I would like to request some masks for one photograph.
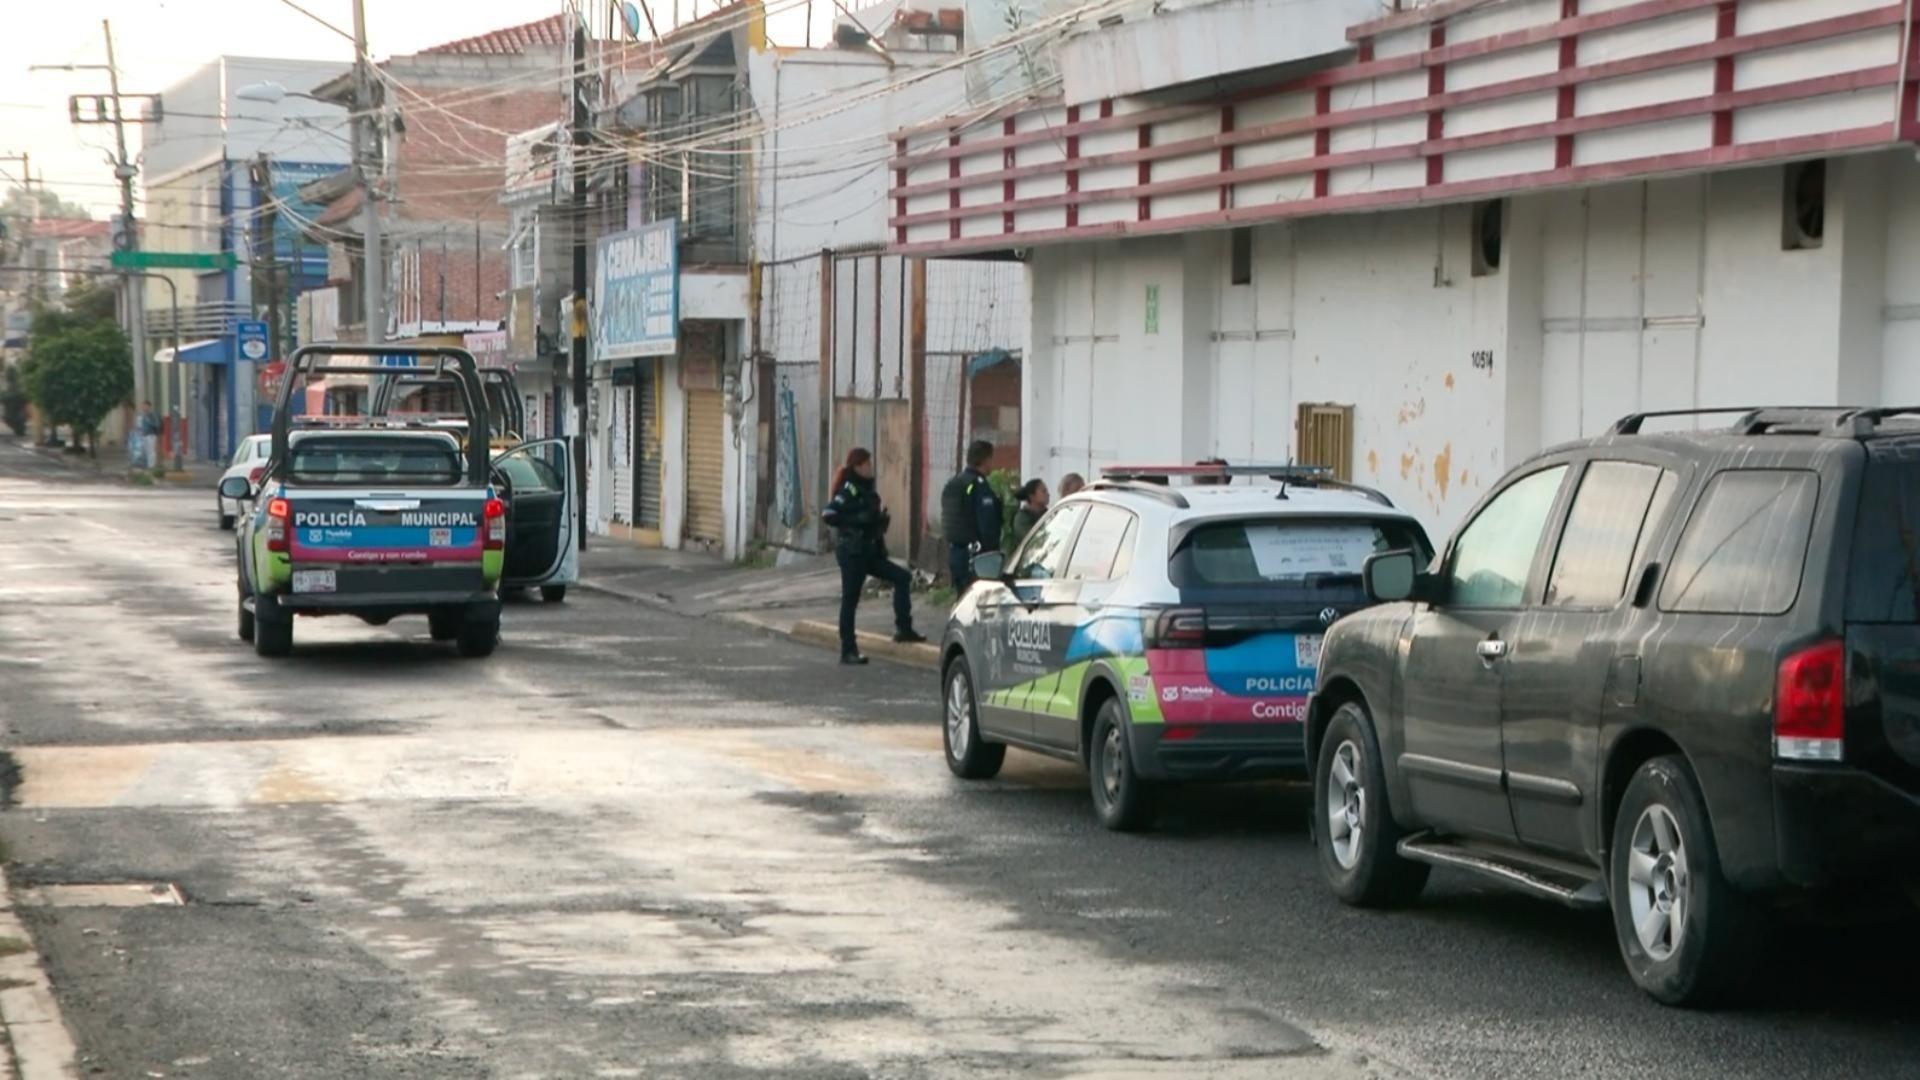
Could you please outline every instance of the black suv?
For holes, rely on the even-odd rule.
[[[1609,906],[1630,974],[1648,994],[1668,1004],[1707,1004],[1740,986],[1768,911],[1812,891],[1847,897],[1920,895],[1920,409],[1748,409],[1726,430],[1643,435],[1650,414],[1625,417],[1605,437],[1544,451],[1502,478],[1426,570],[1407,551],[1375,555],[1364,567],[1368,592],[1382,604],[1338,621],[1325,638],[1306,737],[1314,772],[1313,824],[1323,870],[1342,901],[1379,907],[1412,901],[1434,865],[1461,867],[1573,906]]]

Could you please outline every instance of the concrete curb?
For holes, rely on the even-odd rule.
[[[24,951],[0,956],[0,1016],[11,1051],[8,1073],[22,1080],[78,1080],[77,1048],[64,1022],[45,970],[26,930],[13,909],[13,899],[4,871],[0,871],[0,938],[10,938],[28,945]]]
[[[861,651],[865,654],[902,664],[932,670],[938,670],[940,661],[939,648],[931,643],[902,644],[893,641],[888,636],[868,631],[857,631],[857,637]],[[839,648],[838,627],[820,621],[804,620],[794,624],[789,635],[795,640],[835,650]]]

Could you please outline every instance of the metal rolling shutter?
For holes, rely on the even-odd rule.
[[[721,392],[712,390],[688,390],[687,395],[687,535],[689,540],[717,545],[722,541],[724,518],[722,507],[723,479],[724,416]]]
[[[658,362],[647,361],[639,368],[635,390],[637,413],[636,431],[639,448],[639,465],[637,479],[638,523],[641,527],[656,530],[660,528],[662,459],[659,409],[660,387]]]
[[[611,513],[614,520],[626,524],[632,524],[634,470],[633,465],[632,409],[633,387],[621,385],[614,388],[612,406],[612,457],[611,466],[613,489]]]

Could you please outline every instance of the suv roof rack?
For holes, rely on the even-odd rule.
[[[1609,433],[1617,435],[1639,435],[1644,420],[1651,418],[1693,416],[1732,413],[1741,415],[1726,429],[1738,435],[1755,435],[1771,433],[1824,435],[1846,438],[1858,438],[1871,435],[1883,420],[1899,416],[1920,416],[1920,406],[1888,406],[1865,408],[1854,406],[1745,406],[1732,407],[1662,410],[1631,413],[1612,425]]]
[[[1373,488],[1336,479],[1329,467],[1321,465],[1231,465],[1214,463],[1206,464],[1159,466],[1137,465],[1106,466],[1101,469],[1102,483],[1123,483],[1165,492],[1170,478],[1180,476],[1228,480],[1241,476],[1261,478],[1280,482],[1282,499],[1288,485],[1349,491],[1390,508],[1395,506],[1385,494]]]

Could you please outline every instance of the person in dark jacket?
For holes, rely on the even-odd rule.
[[[956,593],[963,593],[974,580],[971,561],[976,553],[999,551],[1003,517],[1002,505],[986,475],[994,450],[993,443],[977,439],[967,448],[965,468],[946,483],[941,494],[942,531],[949,544],[949,571]]]
[[[1028,481],[1017,490],[1018,505],[1014,513],[1009,551],[1017,549],[1022,541],[1048,509],[1051,498],[1046,485],[1039,477]]]
[[[849,451],[844,464],[833,477],[833,494],[823,513],[824,521],[835,530],[835,554],[841,573],[841,600],[838,624],[842,664],[864,664],[868,661],[858,651],[855,624],[856,609],[869,576],[892,585],[896,642],[913,643],[927,640],[913,629],[910,596],[911,574],[888,558],[884,539],[891,522],[877,491],[871,452],[857,446]]]

